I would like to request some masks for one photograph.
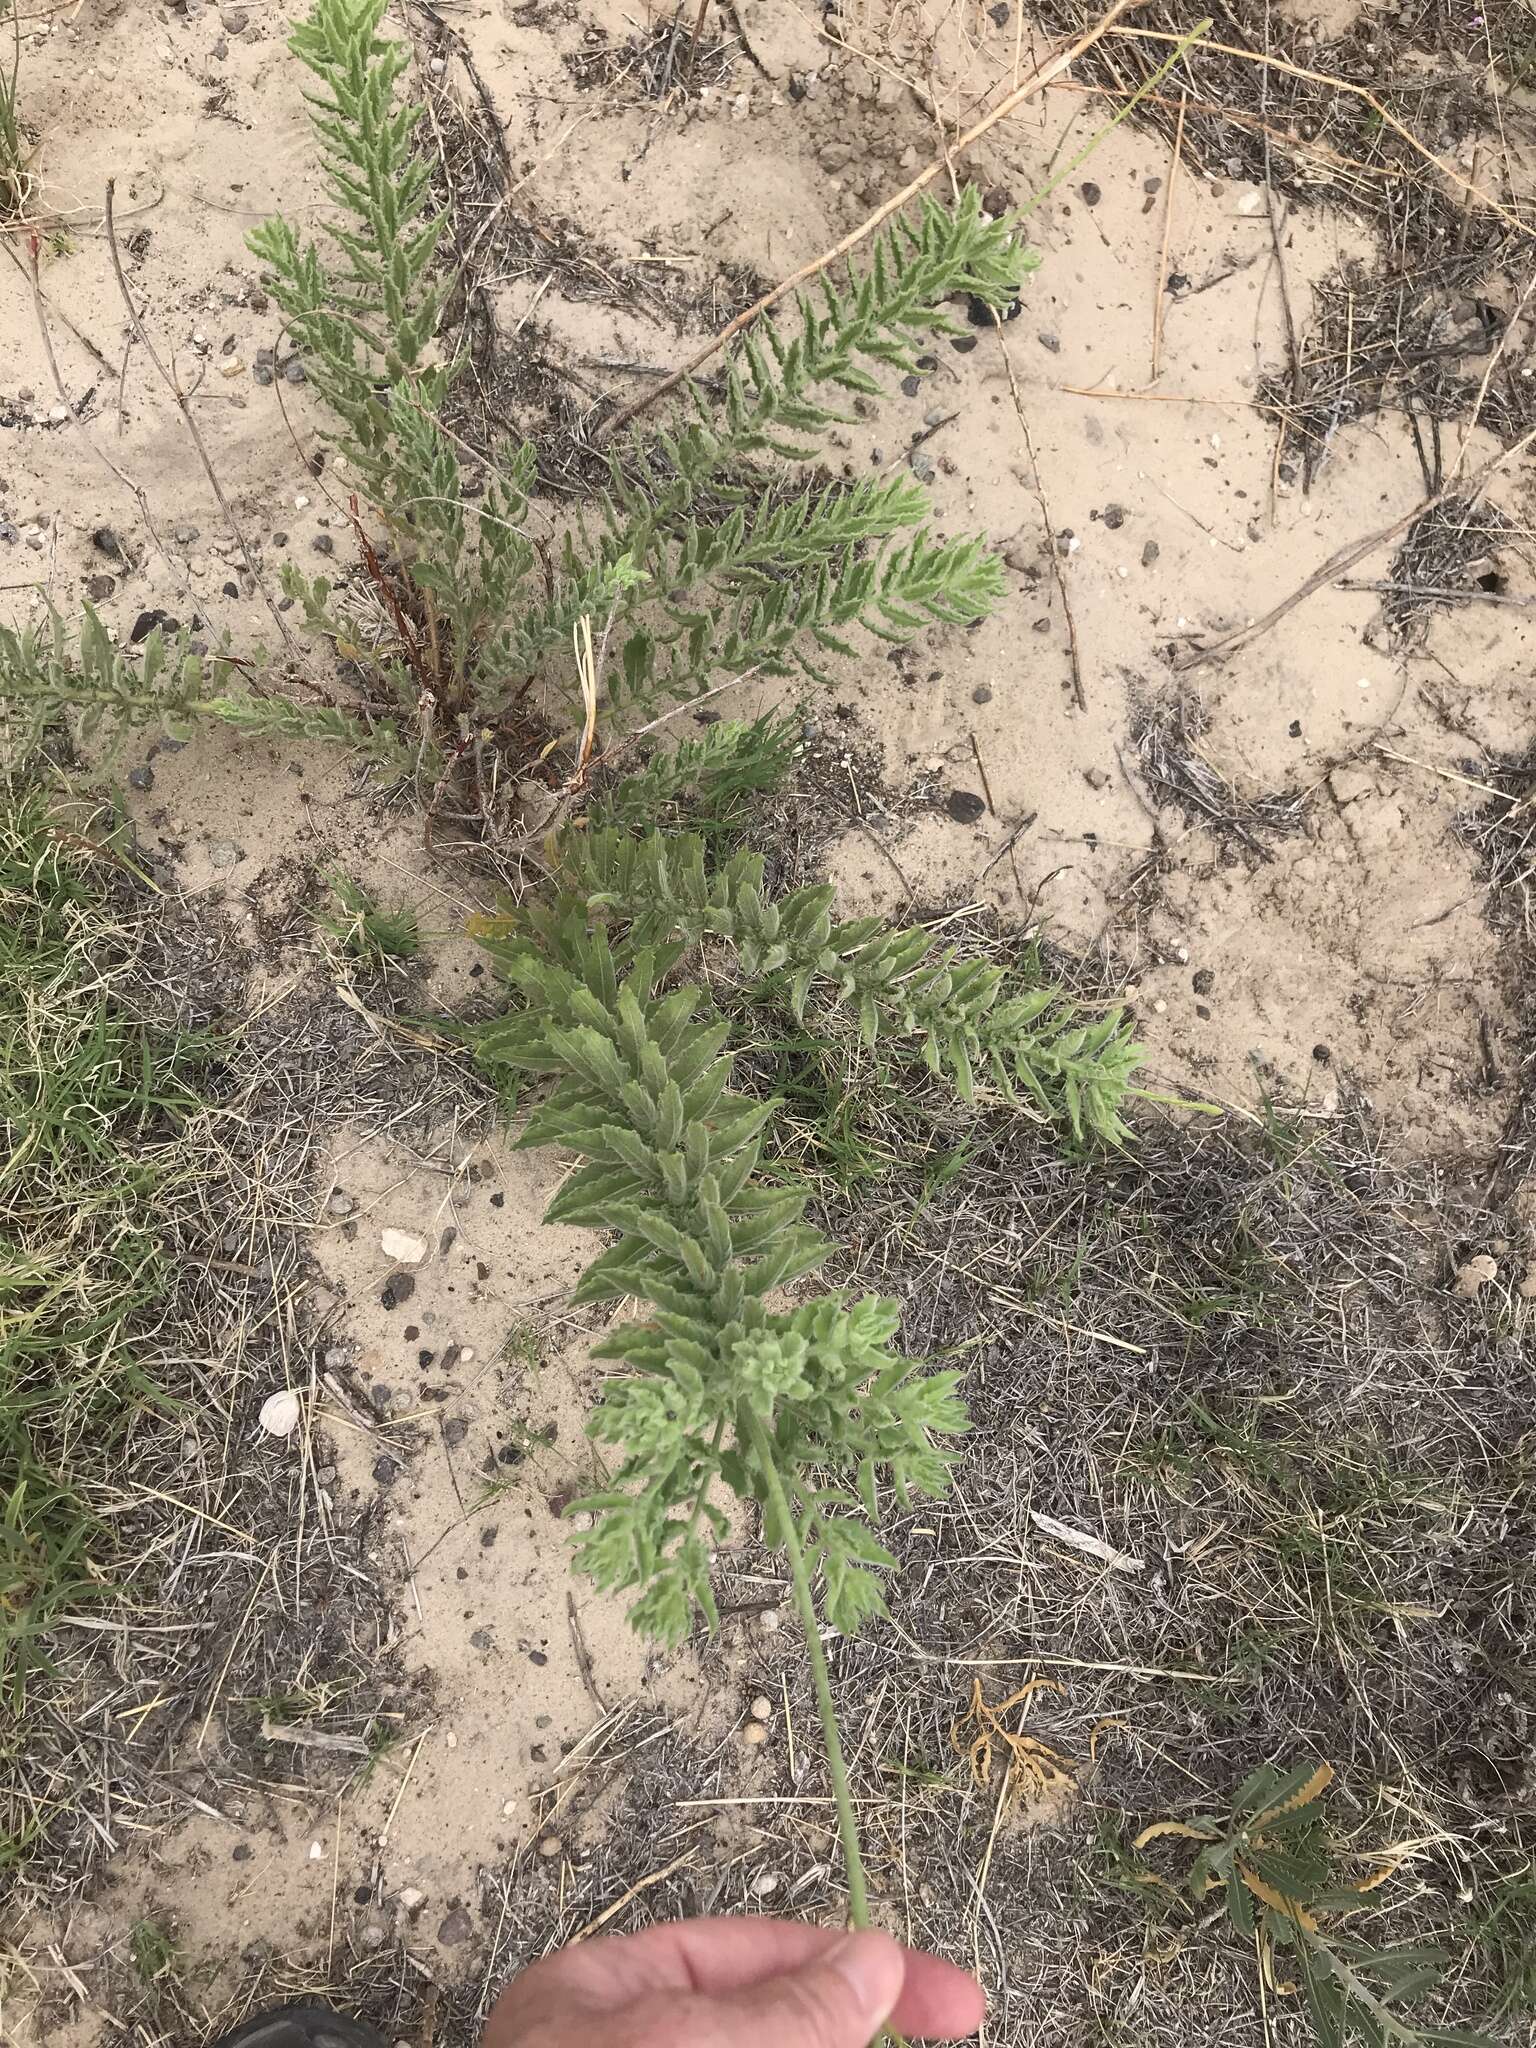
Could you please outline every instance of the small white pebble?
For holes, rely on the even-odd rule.
[[[56,424],[65,423],[71,416],[69,408],[61,404],[56,404],[49,408],[49,421]]]
[[[768,1609],[760,1616],[760,1625],[762,1632],[770,1634],[778,1632],[780,1625],[780,1618],[776,1610]]]
[[[569,1526],[578,1533],[584,1533],[591,1530],[594,1525],[594,1516],[588,1511],[583,1510],[572,1514],[568,1518]]]
[[[755,1897],[764,1898],[772,1895],[780,1888],[781,1879],[776,1872],[763,1872],[753,1882],[752,1889]]]
[[[1161,998],[1156,998],[1152,1005],[1153,1011],[1157,1014],[1165,1014],[1168,1006],[1165,1000]]]
[[[549,1834],[540,1839],[537,1846],[539,1855],[546,1858],[552,1858],[560,1854],[562,1845],[557,1835]]]
[[[1365,677],[1361,677],[1358,681],[1357,687],[1362,690],[1368,690],[1371,686],[1371,682],[1369,678]]]
[[[743,1731],[743,1739],[750,1746],[759,1746],[768,1740],[768,1730],[762,1722],[752,1721],[747,1724]]]
[[[751,1702],[750,1713],[754,1720],[764,1723],[770,1719],[772,1711],[771,1703],[767,1695],[759,1695]]]
[[[449,1750],[456,1750],[458,1743],[458,1738],[455,1732],[450,1730],[445,1736],[446,1745]]]
[[[322,1844],[318,1841],[313,1841],[308,1852],[310,1861],[315,1862],[323,1860],[325,1854]]]
[[[311,501],[308,495],[304,493],[300,493],[295,496],[294,503],[295,509],[301,511],[307,509]]]
[[[509,1798],[504,1801],[501,1809],[503,1817],[509,1818],[515,1815],[517,1808],[517,1803],[515,1799]]]
[[[440,57],[432,57],[429,62],[429,69],[433,76],[442,76],[446,69],[446,61]]]
[[[194,346],[205,349],[209,344],[207,335],[202,329],[195,329],[192,338]]]
[[[1181,964],[1187,964],[1190,957],[1189,949],[1185,946],[1181,945],[1175,948],[1175,958]]]
[[[398,1895],[398,1904],[407,1911],[411,1911],[423,1904],[425,1900],[425,1893],[413,1887],[405,1887]]]

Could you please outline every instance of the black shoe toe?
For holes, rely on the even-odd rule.
[[[382,2036],[371,2028],[315,2006],[295,2005],[250,2019],[239,2028],[211,2044],[209,2048],[388,2048]]]

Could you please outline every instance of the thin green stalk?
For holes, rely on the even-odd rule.
[[[861,1929],[870,1925],[864,1868],[846,1766],[810,1580],[790,1505],[779,1472],[771,1439],[759,1415],[747,1407],[748,1429],[789,1564],[795,1602],[805,1639],[835,1801],[848,1882],[850,1926]]]

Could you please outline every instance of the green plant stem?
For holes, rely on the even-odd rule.
[[[832,1780],[849,1890],[849,1924],[855,1928],[868,1928],[870,1922],[862,1855],[828,1669],[821,1641],[810,1579],[789,1501],[778,1469],[772,1441],[759,1415],[747,1408],[748,1430],[789,1565],[795,1602],[805,1639],[829,1770]]]

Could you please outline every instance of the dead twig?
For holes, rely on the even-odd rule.
[[[1187,94],[1181,94],[1178,110],[1168,180],[1164,225],[1157,273],[1153,325],[1150,381],[1155,382],[1160,373],[1168,267],[1174,211],[1175,190],[1181,166],[1183,140],[1187,109]]]
[[[1181,657],[1173,667],[1182,673],[1237,651],[1268,632],[1300,604],[1333,579],[1342,576],[1446,500],[1459,480],[1455,475],[1438,490],[1385,527],[1336,551],[1293,592],[1255,621]],[[1475,494],[1498,472],[1536,442],[1535,427],[1508,448],[1491,457],[1469,480],[1470,493]]]
[[[227,526],[239,546],[245,568],[258,586],[286,649],[297,656],[298,648],[267,584],[258,559],[226,497],[186,395],[159,355],[142,319],[126,279],[115,229],[114,212],[115,179],[106,181],[104,221],[113,270],[133,331],[176,403],[195,448]]]

